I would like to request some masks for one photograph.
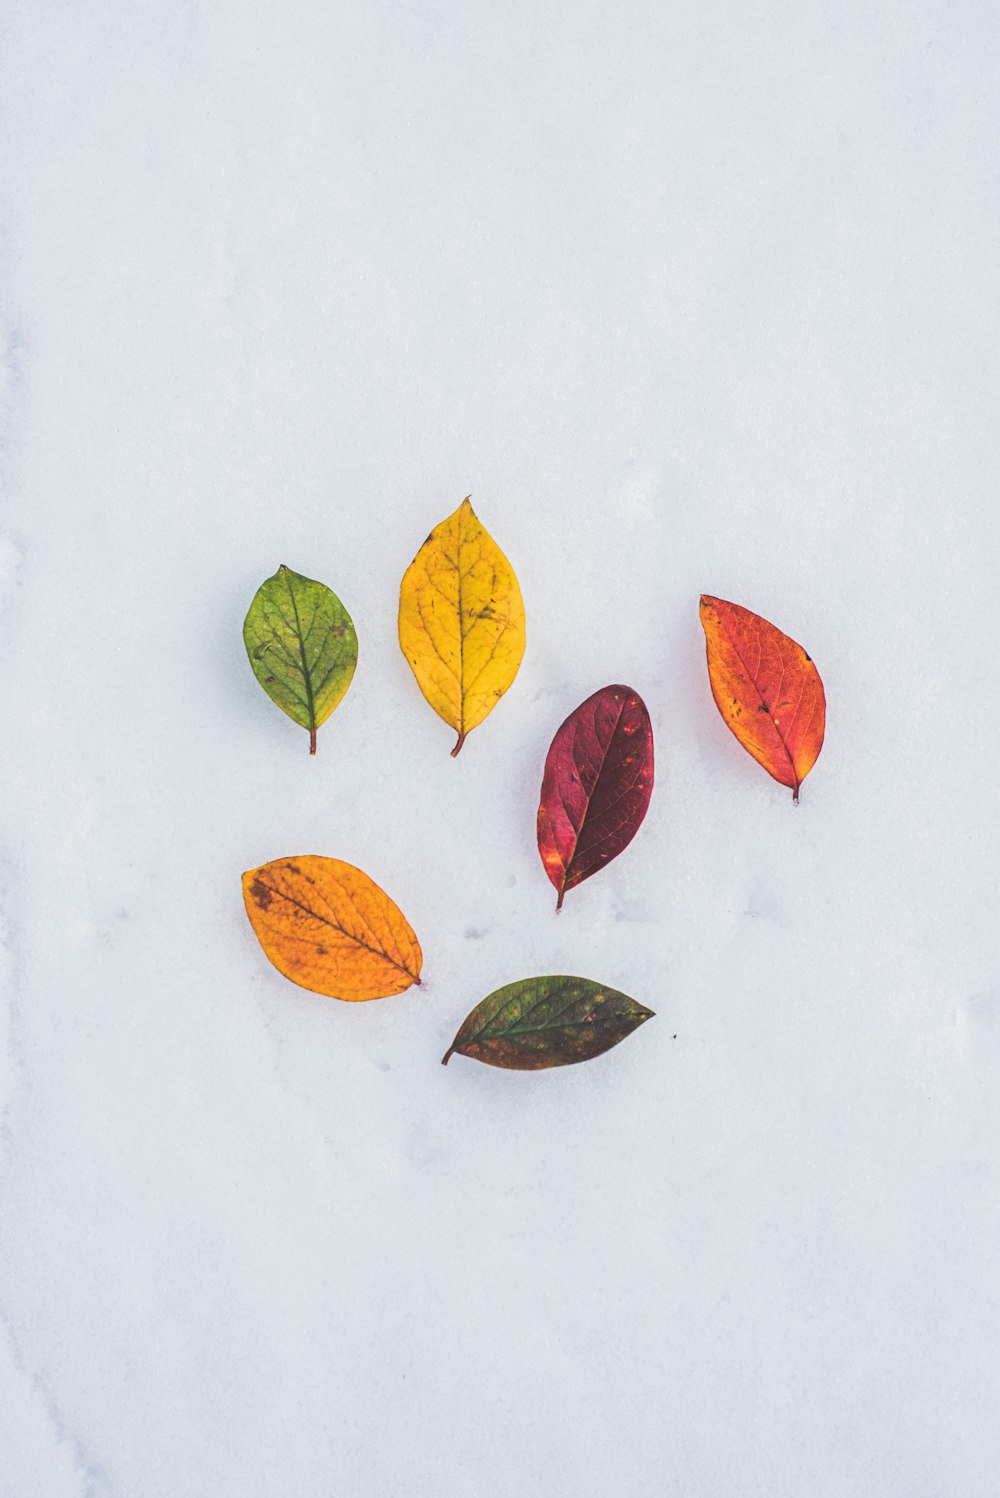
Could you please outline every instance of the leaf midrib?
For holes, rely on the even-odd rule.
[[[563,883],[563,893],[569,887],[567,883],[586,827],[595,793],[604,771],[605,765],[627,703],[627,695],[621,704],[606,747],[601,754],[600,765],[594,781],[594,788],[587,798],[587,804],[575,839],[571,856],[564,868]],[[594,730],[596,739],[596,712]],[[623,792],[619,800],[628,792]],[[564,810],[568,811],[563,800]]]
[[[797,793],[801,783],[794,759],[783,734],[757,683],[756,677],[752,673],[729,629],[726,619],[716,611],[733,651],[753,688],[757,692],[759,701],[773,727],[788,761],[793,776],[795,793]],[[758,644],[761,660],[763,653],[758,632]],[[782,679],[784,674],[784,660],[782,660]]]
[[[411,970],[391,957],[383,949],[372,946],[342,926],[283,891],[267,883],[259,874],[254,874],[254,882],[259,883],[277,897],[295,906],[311,917],[329,925],[356,945],[378,956],[400,971],[413,978]]]
[[[464,502],[459,511],[459,517],[456,556],[458,595],[459,657],[459,673],[458,677],[460,718],[458,729],[460,736],[465,734],[465,716],[466,692],[464,662],[465,632],[464,624],[463,601],[462,544],[463,535]]]
[[[508,1030],[489,1036],[480,1031],[480,1038],[491,1039],[503,1039],[509,1036],[518,1036],[544,1033],[548,1031],[558,1031],[587,1026],[600,1027],[601,1020],[596,1016],[592,1019],[588,1019],[534,1026],[522,1027],[512,1027]],[[642,1017],[650,1017],[651,1012],[647,1012]]]
[[[285,569],[285,580],[295,619],[295,632],[299,647],[303,678],[307,696],[307,708],[309,715],[308,729],[313,732],[317,727],[311,673],[307,662],[305,646],[295,592],[292,586],[290,571]]]
[[[472,1040],[498,1038],[502,1038],[506,1035],[524,1033],[539,1033],[546,1029],[568,1028],[575,1024],[588,1023],[585,1021],[569,1021],[563,1026],[553,1023],[549,1025],[543,1025],[518,1029],[513,1025],[493,1036],[486,1035],[486,1031],[491,1021],[489,1020],[469,1038]],[[528,1008],[522,1018],[529,1016],[546,1001],[544,997],[538,997]],[[564,1013],[581,997],[577,995],[571,999],[556,1012],[555,1018]]]

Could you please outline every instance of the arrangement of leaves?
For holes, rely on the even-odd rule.
[[[451,755],[458,755],[470,731],[482,723],[516,678],[525,648],[525,610],[514,570],[466,500],[429,535],[401,580],[398,619],[399,642],[425,698],[458,736]],[[313,992],[355,1003],[394,995],[421,983],[422,953],[416,935],[398,907],[367,874],[340,859],[307,855],[270,861],[242,875],[245,910],[266,957],[286,978]],[[589,696],[560,725],[546,755],[536,822],[538,852],[561,909],[566,894],[615,859],[635,837],[648,810],[654,783],[653,733],[647,706],[632,687],[612,683]],[[825,728],[825,693],[817,668],[803,647],[763,618],[738,605],[704,594],[700,603],[711,689],[719,712],[740,743],[798,802],[801,785],[822,750]],[[577,976],[526,977],[492,992],[469,1013],[442,1060],[459,1053],[494,1067],[533,1071],[587,1061],[611,1049],[654,1014],[617,989]],[[330,588],[283,565],[258,588],[243,625],[244,642],[253,672],[272,700],[309,734],[310,754],[316,753],[317,732],[348,691],[358,660],[357,636],[349,613]]]
[[[546,757],[537,822],[537,844],[546,873],[557,892],[557,910],[561,909],[566,891],[580,884],[617,856],[634,837],[645,816],[653,790],[653,737],[649,714],[640,696],[627,686],[610,685],[593,694],[567,717],[557,732]]]
[[[823,744],[825,728],[825,693],[816,666],[804,648],[763,618],[735,604],[703,594],[700,604],[701,618],[706,637],[708,668],[713,695],[722,717],[744,748],[781,784],[791,788],[797,803],[802,782],[814,765]]]
[[[451,756],[459,754],[468,733],[481,724],[513,682],[525,649],[525,614],[519,585],[510,563],[474,513],[468,497],[457,510],[431,532],[401,581],[398,624],[400,644],[426,700],[458,736]]]
[[[268,695],[291,719],[309,731],[310,754],[315,754],[317,730],[339,704],[350,685],[357,664],[358,644],[352,619],[338,597],[325,585],[296,573],[282,563],[277,572],[260,586],[251,604],[243,628],[245,646],[254,674]]]
[[[417,937],[397,906],[368,875],[345,861],[310,855],[274,860],[243,874],[244,901],[249,919],[267,958],[286,978],[311,991],[348,1001],[364,1001],[398,994],[421,981],[422,952]]]
[[[559,975],[527,978],[495,990],[470,1012],[442,1060],[443,1065],[457,1052],[498,1068],[536,1070],[586,1061],[614,1047],[654,1013],[617,990],[585,978]]]

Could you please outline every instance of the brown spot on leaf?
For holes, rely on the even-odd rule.
[[[273,892],[259,880],[255,880],[251,888],[251,896],[259,907],[263,910],[268,910],[273,900],[274,896]]]

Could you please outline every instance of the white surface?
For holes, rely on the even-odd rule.
[[[455,5],[34,2],[7,6],[3,37],[6,334],[2,892],[6,933],[0,1376],[4,1498],[396,1498],[750,1498],[995,1498],[997,1490],[1000,975],[997,953],[998,210],[997,14],[992,4]],[[529,616],[529,647],[516,686],[452,762],[452,735],[422,702],[394,638],[398,580],[427,531],[468,493],[518,570]],[[387,886],[423,940],[426,986],[393,1001],[348,1007],[297,991],[265,963],[241,910],[241,870],[298,851],[346,857]],[[613,679],[642,691],[657,729],[658,781],[647,823],[620,861],[569,897],[559,920],[532,839],[542,757],[566,711]],[[799,807],[739,750],[710,701],[697,608],[702,588],[759,610],[805,643],[825,676],[828,742]],[[550,1075],[504,1074],[441,1054],[470,1006],[498,984],[539,971],[582,972],[622,987],[657,1010],[656,1019],[606,1058]],[[240,622],[255,588],[280,560],[328,582],[351,609],[361,640],[359,674],[310,761],[305,737],[264,698],[243,657]]]

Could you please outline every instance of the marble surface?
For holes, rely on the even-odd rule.
[[[996,1498],[1000,975],[997,952],[998,210],[995,10],[977,3],[515,5],[39,1],[7,7],[3,26],[2,614],[0,1420],[4,1498],[609,1498]],[[452,737],[421,700],[394,638],[397,582],[428,530],[468,493],[520,574],[529,644],[517,684],[453,762]],[[267,858],[306,851],[357,862],[392,892],[422,938],[426,986],[380,1004],[344,1006],[296,990],[264,962],[241,909],[239,874]],[[573,894],[559,918],[532,840],[541,764],[553,731],[577,701],[611,680],[643,693],[657,732],[657,784],[646,825],[619,862]],[[702,589],[753,607],[803,641],[824,673],[829,739],[798,806],[744,756],[719,719],[707,688],[696,600]],[[544,971],[585,973],[633,993],[658,1017],[607,1057],[548,1075],[505,1074],[441,1055],[466,1010],[501,982]],[[337,588],[359,628],[359,671],[315,758],[251,678],[240,627],[255,586],[282,561]]]

